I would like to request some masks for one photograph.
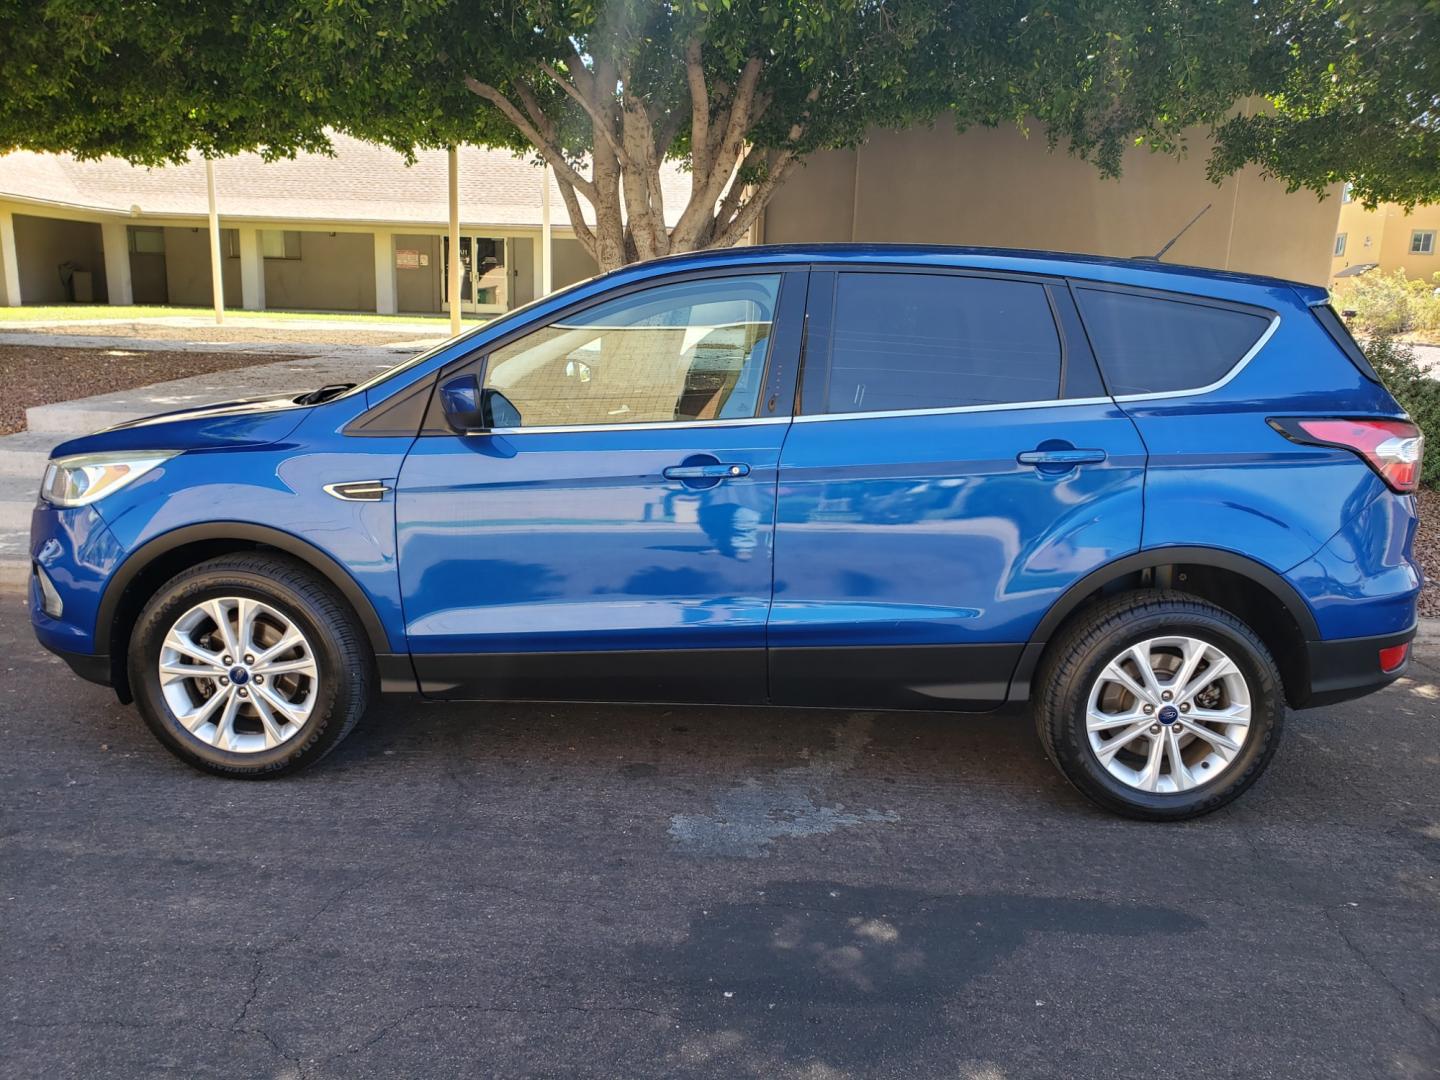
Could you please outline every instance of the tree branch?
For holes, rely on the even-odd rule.
[[[544,73],[561,87],[563,91],[581,106],[588,116],[597,135],[601,137],[615,155],[624,162],[625,158],[624,149],[617,140],[613,131],[613,117],[605,115],[596,102],[592,101],[568,80],[564,78],[552,64],[543,61],[538,65]]]
[[[556,140],[546,135],[504,94],[492,86],[477,80],[470,76],[465,76],[465,85],[471,92],[495,105],[526,139],[530,141],[552,166],[558,175],[576,190],[584,194],[593,201],[595,190],[594,185],[571,166]]]
[[[702,64],[701,41],[693,37],[686,45],[686,73],[691,103],[692,189],[698,191],[702,176],[708,174],[710,166],[710,102]]]
[[[557,184],[566,207],[572,228],[578,240],[592,258],[598,258],[596,235],[585,221],[582,208],[573,185],[556,175]]]
[[[729,223],[720,228],[714,235],[713,246],[728,247],[738,243],[754,223],[770,199],[779,183],[798,160],[798,156],[789,150],[781,151],[768,176],[757,186]]]

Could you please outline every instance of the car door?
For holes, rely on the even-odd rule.
[[[594,301],[509,337],[440,376],[441,384],[465,371],[479,372],[499,425],[484,434],[456,434],[433,415],[405,461],[397,485],[397,547],[410,653],[424,691],[442,697],[755,702],[765,699],[765,626],[771,599],[776,467],[792,409],[806,277],[804,271],[750,270],[674,277]]]
[[[1024,276],[868,268],[811,273],[808,339],[800,409],[781,458],[776,533],[775,597],[769,627],[771,691],[777,703],[984,709],[1003,701],[1018,658],[1046,610],[1065,589],[1088,572],[1139,547],[1145,454],[1135,428],[1104,391],[1065,282]]]

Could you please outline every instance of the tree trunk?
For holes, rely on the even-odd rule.
[[[742,242],[799,156],[789,149],[760,150],[747,144],[747,134],[764,116],[770,101],[758,91],[765,62],[756,56],[746,62],[734,85],[706,85],[699,40],[686,47],[685,77],[690,99],[687,116],[669,114],[656,118],[645,101],[629,95],[629,65],[597,60],[592,71],[577,54],[568,61],[568,73],[543,62],[539,70],[588,115],[593,133],[589,177],[582,174],[563,151],[556,120],[545,113],[535,92],[523,80],[515,83],[515,101],[495,88],[467,77],[469,90],[496,106],[552,167],[577,239],[603,274],[635,261],[712,247],[727,247]],[[678,128],[687,118],[690,124],[691,188],[689,199],[673,227],[666,225],[661,170]],[[792,145],[806,129],[803,116],[788,129]],[[586,223],[581,199],[591,207],[594,225]],[[807,97],[807,109],[818,98],[818,88]],[[756,175],[760,178],[751,184],[741,180]]]

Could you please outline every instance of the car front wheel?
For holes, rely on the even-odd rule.
[[[1134,592],[1115,597],[1083,613],[1053,644],[1042,667],[1035,705],[1037,727],[1048,754],[1070,781],[1093,801],[1120,814],[1150,820],[1178,820],[1213,811],[1238,797],[1262,773],[1276,749],[1284,715],[1283,690],[1273,659],[1259,637],[1237,617],[1196,597],[1170,592]]]
[[[374,690],[373,664],[364,637],[351,612],[311,570],[287,557],[256,553],[219,557],[185,571],[166,583],[144,608],[131,636],[129,679],[148,727],[170,751],[199,769],[239,778],[270,778],[308,766],[337,746],[357,723]]]

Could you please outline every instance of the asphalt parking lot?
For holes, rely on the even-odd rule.
[[[1026,718],[672,708],[384,704],[340,751],[305,776],[260,785],[207,778],[172,760],[108,691],[78,681],[32,642],[19,598],[0,595],[0,1070],[8,1077],[914,1077],[1407,1077],[1440,1075],[1440,651],[1382,696],[1293,717],[1271,773],[1235,808],[1181,827],[1132,824],[1091,809],[1044,761]]]

